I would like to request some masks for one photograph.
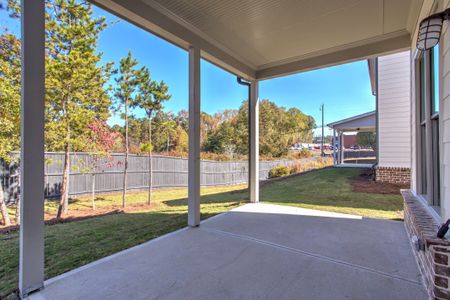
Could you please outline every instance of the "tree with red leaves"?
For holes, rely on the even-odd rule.
[[[95,180],[96,174],[105,168],[112,167],[114,162],[111,156],[111,151],[119,139],[119,133],[115,132],[112,132],[106,122],[100,119],[96,119],[87,126],[88,131],[86,137],[85,145],[87,146],[87,150],[92,153],[88,157],[87,161],[83,162],[84,166],[82,171],[92,175],[91,187],[92,203],[92,207],[95,211]]]

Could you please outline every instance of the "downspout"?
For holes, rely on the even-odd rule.
[[[248,135],[248,189],[250,194],[250,183],[251,179],[250,164],[250,145],[251,141],[250,132],[251,121],[250,114],[250,107],[251,87],[251,82],[246,81],[241,78],[242,77],[237,77],[237,80],[238,84],[243,85],[248,87]],[[257,177],[260,174],[256,174]]]
[[[378,56],[375,60],[375,88],[376,92],[375,99],[376,108],[375,106],[376,114],[375,113],[376,119],[375,129],[376,139],[376,152],[375,150],[376,158],[376,162],[374,166],[373,167],[375,174],[373,180],[376,181],[376,174],[379,163],[380,136],[379,133],[379,93],[378,89],[379,85],[378,82],[379,78],[378,73]]]

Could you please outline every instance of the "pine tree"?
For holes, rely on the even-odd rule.
[[[127,57],[120,60],[120,64],[118,72],[119,76],[115,79],[117,86],[114,93],[116,104],[116,109],[119,110],[124,109],[122,116],[125,122],[125,158],[124,165],[123,184],[122,205],[124,209],[126,206],[127,181],[128,169],[129,145],[129,125],[128,120],[130,108],[136,104],[136,94],[139,86],[142,81],[142,77],[143,69],[138,69],[136,68],[138,64],[137,60],[133,58],[131,52],[129,52]]]
[[[68,187],[70,166],[69,155],[71,149],[78,150],[83,148],[83,137],[86,126],[96,118],[106,120],[109,115],[110,100],[105,85],[111,73],[111,63],[101,64],[101,53],[96,52],[97,42],[100,32],[104,30],[107,25],[105,18],[93,18],[92,5],[88,1],[64,0],[46,0],[46,76],[45,80],[46,92],[46,129],[46,150],[55,151],[64,151],[65,155],[60,204],[57,217],[68,212]],[[8,0],[7,8],[11,17],[20,18],[20,2],[16,0]]]
[[[65,152],[61,198],[57,218],[68,212],[68,195],[70,164],[70,151],[80,150],[84,148],[82,136],[86,133],[87,125],[92,123],[96,119],[106,120],[109,114],[110,99],[105,88],[111,69],[111,64],[100,65],[101,53],[96,52],[97,41],[100,33],[107,25],[104,18],[92,18],[92,8],[89,3],[72,0],[55,0],[49,2],[46,15],[46,46],[48,54],[46,58],[46,143],[48,150]]]
[[[10,153],[14,150],[19,150],[20,142],[20,97],[21,75],[21,69],[20,52],[21,44],[19,39],[10,33],[5,33],[0,36],[0,158],[4,163],[8,163],[11,159]],[[8,214],[4,197],[3,185],[0,182],[0,211],[3,219],[3,223],[7,226],[12,225]]]
[[[135,105],[145,110],[148,121],[148,143],[145,147],[149,156],[148,166],[149,170],[149,180],[148,203],[150,206],[152,197],[152,182],[153,178],[152,169],[152,151],[153,147],[152,140],[152,119],[155,113],[159,112],[163,107],[162,103],[170,99],[172,97],[168,93],[168,86],[162,81],[159,83],[151,80],[148,68],[144,68],[139,76],[139,93],[134,104]]]

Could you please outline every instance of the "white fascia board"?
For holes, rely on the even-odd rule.
[[[407,50],[411,47],[411,38],[409,32],[402,30],[402,31],[368,40],[360,41],[350,45],[346,45],[299,57],[294,59],[259,67],[256,73],[257,80],[263,80],[287,75],[341,64],[397,52]]]

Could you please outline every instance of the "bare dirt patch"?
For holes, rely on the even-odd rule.
[[[161,205],[158,203],[153,203],[150,206],[146,203],[129,203],[125,209],[119,205],[115,205],[105,206],[98,207],[94,210],[88,207],[84,208],[71,208],[68,213],[68,214],[59,219],[55,218],[55,214],[45,213],[44,215],[45,225],[51,225],[65,223],[83,220],[101,216],[113,215],[118,214],[145,211],[154,210]],[[9,233],[18,230],[20,226],[13,224],[15,225],[7,226],[0,225],[0,234]]]
[[[365,169],[356,177],[351,180],[351,184],[353,192],[358,192],[380,194],[399,194],[401,189],[408,189],[410,185],[401,184],[397,184],[378,182],[374,180],[375,176],[373,169]]]

